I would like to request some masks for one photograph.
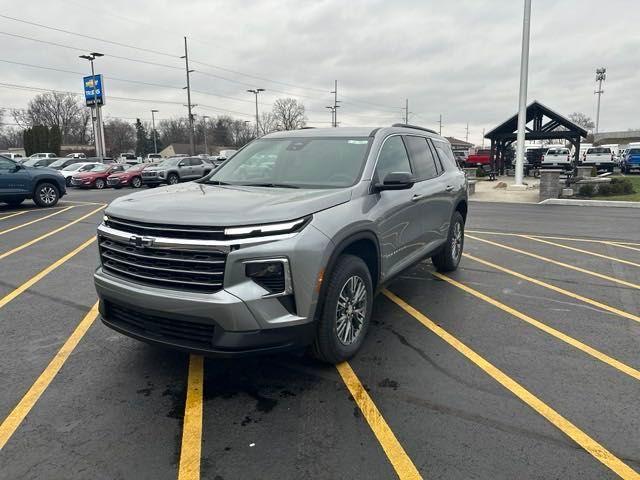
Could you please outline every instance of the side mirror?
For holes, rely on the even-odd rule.
[[[376,190],[380,191],[387,190],[403,190],[411,188],[415,182],[415,178],[411,173],[407,172],[391,172],[386,175],[382,183],[376,185]]]
[[[182,168],[186,166],[186,164],[182,162],[181,161],[178,165],[179,168]]]
[[[19,171],[24,168],[20,163],[16,163],[14,168],[13,168],[12,172],[15,173]]]

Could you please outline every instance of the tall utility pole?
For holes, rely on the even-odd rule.
[[[442,116],[440,113],[439,118],[439,135],[442,135]]]
[[[157,147],[157,136],[155,126],[155,118],[154,114],[159,112],[158,110],[154,109],[151,110],[152,120],[153,139],[154,145],[154,153],[158,154]]]
[[[331,93],[335,94],[334,95],[334,103],[332,111],[332,125],[334,128],[338,126],[337,115],[337,108],[339,108],[338,103],[340,103],[337,99],[337,80],[335,80],[334,83],[334,89]]]
[[[205,155],[208,155],[207,133],[207,121],[210,117],[205,115],[203,117],[202,115],[203,123],[203,128],[204,140],[205,152],[204,150]]]
[[[102,158],[106,155],[106,151],[104,137],[104,131],[102,123],[101,109],[97,102],[97,91],[96,78],[94,68],[94,60],[105,55],[95,52],[85,55],[80,55],[79,57],[90,61],[93,87],[92,121],[94,136],[94,144],[97,157]]]
[[[404,108],[405,112],[405,116],[404,123],[407,124],[409,123],[409,106],[408,99],[405,99],[405,106]]]
[[[469,136],[469,125],[467,121],[466,128],[466,134],[465,141],[468,142]]]
[[[256,94],[255,95],[255,105],[256,127],[256,138],[260,136],[259,133],[259,122],[258,101],[258,94],[265,91],[266,90],[262,88],[258,88],[256,89],[248,89],[247,92]]]
[[[522,46],[520,75],[519,98],[519,104],[517,130],[517,142],[515,172],[515,181],[514,185],[518,188],[524,187],[523,180],[524,174],[523,169],[524,163],[525,141],[526,113],[527,90],[528,76],[529,50],[531,6],[531,0],[524,0],[523,30],[522,35]]]
[[[597,106],[595,129],[594,133],[597,134],[599,130],[599,125],[600,107],[601,95],[605,92],[602,88],[602,83],[606,78],[606,67],[601,67],[596,70],[596,81],[598,81],[598,90],[593,93],[598,95]]]
[[[187,85],[183,89],[187,89],[187,101],[189,128],[190,150],[190,154],[195,155],[194,131],[194,125],[193,120],[191,100],[190,89],[190,75],[194,70],[189,69],[187,40],[186,35],[184,38],[184,50],[185,54],[181,58],[185,58],[186,79]]]

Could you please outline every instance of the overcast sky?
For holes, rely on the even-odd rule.
[[[72,35],[0,17],[1,46],[0,107],[21,109],[36,92],[7,87],[12,85],[82,92],[81,74],[89,70],[88,62],[76,57],[84,50],[105,53],[96,63],[96,73],[104,73],[107,98],[105,116],[150,120],[150,109],[159,109],[156,119],[184,115],[186,102],[182,36],[188,36],[192,75],[194,112],[203,115],[229,114],[252,121],[254,113],[253,97],[246,88],[265,88],[260,107],[267,110],[276,97],[295,96],[305,104],[310,125],[329,126],[333,81],[337,78],[340,101],[339,120],[342,125],[386,125],[400,120],[405,98],[409,100],[410,122],[436,128],[440,113],[443,118],[443,134],[464,139],[467,121],[470,141],[480,142],[483,128],[490,129],[517,111],[523,0],[479,0],[457,1],[398,0],[390,1],[358,0],[258,0],[108,0],[91,4],[77,0],[0,0],[0,15],[150,50],[144,51]],[[607,67],[601,115],[600,131],[640,128],[640,13],[639,0],[533,0],[528,101],[536,99],[565,115],[577,110],[595,118],[595,68]],[[67,73],[12,64],[5,61],[45,66],[71,72]],[[55,46],[6,35],[7,33],[65,45]],[[166,85],[169,89],[121,81],[130,80]],[[112,57],[115,56],[166,65],[152,65]],[[123,98],[143,99],[135,102]]]

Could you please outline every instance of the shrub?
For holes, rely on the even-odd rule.
[[[589,197],[593,196],[595,189],[593,185],[591,184],[584,184],[579,187],[579,191],[578,192],[580,196]]]
[[[598,186],[598,192],[596,192],[600,195],[606,196],[610,195],[615,194],[614,189],[614,185],[604,183]]]
[[[591,177],[596,177],[598,175],[597,170],[598,169],[594,166],[593,165],[591,172]]]
[[[629,179],[623,178],[614,177],[611,181],[612,193],[616,195],[623,194],[631,194],[635,193],[633,183]]]

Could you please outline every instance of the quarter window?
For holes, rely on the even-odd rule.
[[[434,140],[433,144],[440,159],[443,164],[448,165],[453,168],[459,168],[458,164],[449,144],[438,140]]]
[[[389,173],[407,172],[411,173],[412,171],[408,155],[401,137],[396,135],[387,139],[380,152],[376,172],[377,180],[381,183],[384,179]]]
[[[427,139],[423,137],[413,136],[405,136],[404,139],[414,166],[417,181],[427,180],[436,177],[438,174],[438,167],[432,152],[427,143]]]

